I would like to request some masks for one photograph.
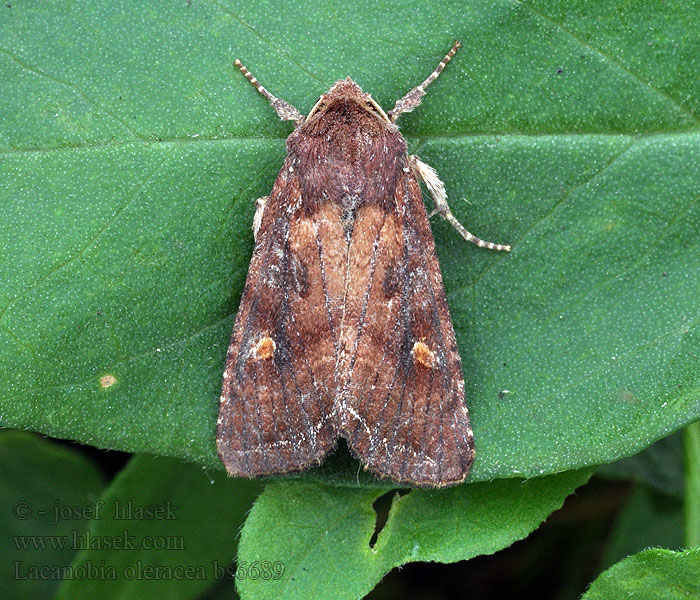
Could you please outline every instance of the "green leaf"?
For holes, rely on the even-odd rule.
[[[362,597],[391,569],[407,562],[422,561],[454,562],[482,554],[490,554],[524,537],[534,529],[553,511],[560,507],[565,497],[589,478],[590,469],[524,481],[506,480],[460,486],[440,491],[413,490],[402,496],[394,495],[387,522],[372,547],[371,542],[377,517],[371,505],[383,494],[381,490],[343,488],[298,481],[277,482],[268,485],[250,512],[241,535],[238,559],[239,566],[267,563],[278,567],[282,577],[250,577],[241,572],[236,582],[242,598],[264,599],[327,598],[338,600]]]
[[[581,600],[607,600],[613,598],[624,598],[630,600],[683,600],[700,596],[700,546],[680,552],[661,549],[649,549],[628,558],[615,565],[600,576],[583,596]]]
[[[166,455],[219,467],[213,435],[224,355],[252,247],[253,199],[268,193],[284,155],[284,138],[290,131],[230,63],[238,56],[273,91],[306,112],[335,79],[351,75],[386,108],[428,75],[457,37],[465,44],[417,110],[400,121],[411,148],[442,174],[456,215],[478,236],[514,245],[510,256],[469,247],[446,223],[434,220],[434,230],[462,358],[477,447],[472,480],[548,474],[627,457],[700,416],[700,255],[697,243],[700,199],[700,13],[686,3],[458,2],[355,3],[301,2],[79,2],[70,6],[54,1],[3,6],[0,22],[0,114],[0,423],[109,448]],[[334,474],[346,483],[355,482],[355,466]]]
[[[69,566],[76,552],[72,545],[73,537],[83,535],[87,527],[89,516],[104,485],[102,474],[91,461],[79,452],[26,432],[0,431],[0,557],[0,587],[5,598],[39,600],[52,598],[61,580],[61,570]]]
[[[140,455],[133,458],[102,495],[103,508],[99,518],[91,521],[89,531],[81,540],[83,548],[72,565],[74,570],[103,569],[104,576],[67,579],[61,587],[56,599],[131,598],[148,598],[165,597],[184,600],[196,598],[218,580],[232,577],[237,535],[247,511],[261,488],[260,484],[252,481],[228,479],[223,473],[210,474],[200,467],[177,460]]]

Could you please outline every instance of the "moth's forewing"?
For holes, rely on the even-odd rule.
[[[335,348],[326,309],[327,295],[324,288],[318,236],[313,215],[307,214],[301,204],[298,177],[288,170],[292,160],[288,158],[278,177],[263,214],[242,298],[240,303],[226,360],[217,434],[217,448],[226,467],[231,475],[249,477],[299,470],[320,462],[335,445],[337,437],[333,404],[335,393]]]
[[[354,294],[349,294],[347,302],[362,308],[348,311],[342,338],[354,338],[354,351],[341,362],[345,385],[340,391],[342,432],[352,451],[369,470],[399,482],[422,486],[445,486],[463,481],[474,456],[473,439],[464,399],[464,387],[461,365],[432,235],[417,181],[410,172],[397,181],[391,210],[380,211],[376,206],[363,207],[358,212],[352,238],[371,240],[367,261],[351,261],[357,268],[349,272],[348,280],[359,283]],[[362,269],[362,262],[368,263],[368,268]]]

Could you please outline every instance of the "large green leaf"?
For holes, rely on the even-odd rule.
[[[250,512],[241,535],[238,564],[247,566],[267,564],[272,576],[250,576],[244,572],[236,580],[243,599],[286,599],[308,598],[340,600],[363,597],[392,568],[408,562],[421,561],[454,562],[482,554],[491,554],[526,536],[552,512],[560,507],[565,497],[589,478],[590,469],[526,481],[504,480],[460,486],[440,491],[413,490],[404,496],[394,495],[387,521],[373,542],[377,516],[371,507],[383,491],[368,489],[350,489],[297,481],[277,482],[269,484]]]
[[[253,198],[269,193],[291,125],[282,123],[230,63],[238,55],[269,88],[305,111],[337,78],[351,75],[386,108],[432,70],[456,37],[464,47],[415,112],[400,121],[410,146],[443,175],[456,214],[476,235],[514,245],[510,256],[471,248],[442,221],[433,225],[461,353],[478,450],[471,480],[551,473],[628,456],[700,415],[699,250],[700,198],[700,11],[686,3],[470,2],[202,2],[91,2],[12,2],[0,16],[0,335],[0,423],[105,447],[164,454],[215,466],[214,432],[223,358],[252,247]]]
[[[700,546],[679,552],[662,549],[649,549],[627,558],[609,569],[593,582],[588,591],[583,595],[582,600],[607,600],[613,598],[624,598],[630,600],[681,600],[700,597]]]

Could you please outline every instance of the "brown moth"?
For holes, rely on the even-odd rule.
[[[269,197],[259,198],[253,224],[255,246],[226,359],[217,431],[217,451],[231,476],[254,477],[300,470],[320,463],[342,437],[367,470],[400,483],[441,488],[464,481],[474,457],[473,437],[465,404],[461,362],[448,309],[435,247],[419,184],[423,179],[438,211],[467,239],[481,247],[508,251],[511,247],[482,241],[465,230],[449,210],[444,187],[433,168],[407,153],[406,142],[394,123],[401,114],[417,108],[428,85],[435,80],[460,45],[457,41],[433,73],[405,96],[387,113],[349,78],[336,82],[305,117],[294,107],[270,94],[237,59],[235,65],[270,103],[281,119],[294,121],[295,129],[286,140],[287,156]]]

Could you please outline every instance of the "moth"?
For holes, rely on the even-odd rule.
[[[217,452],[232,476],[253,477],[297,471],[320,463],[341,437],[367,470],[401,484],[438,488],[463,482],[474,458],[473,436],[465,403],[462,369],[433,239],[419,181],[424,181],[438,213],[451,223],[465,239],[481,247],[509,252],[510,246],[484,242],[467,231],[450,212],[444,187],[435,170],[407,151],[406,143],[395,124],[400,115],[418,107],[427,86],[437,78],[460,46],[458,41],[425,81],[402,97],[388,113],[349,78],[336,82],[305,117],[294,107],[269,93],[237,59],[235,64],[283,120],[294,121],[294,130],[286,140],[287,156],[269,195],[257,200],[253,226],[255,245],[226,358],[217,430]]]

